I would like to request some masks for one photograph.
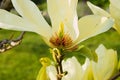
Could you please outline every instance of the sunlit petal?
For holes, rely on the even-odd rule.
[[[34,32],[39,33],[39,31],[38,27],[36,27],[33,25],[32,25],[28,22],[20,17],[8,12],[4,10],[0,9],[0,28],[13,30],[24,31],[30,31]]]
[[[69,73],[65,76],[64,76],[62,80],[81,80],[82,76],[82,67],[81,66],[75,57],[71,57],[73,58],[70,58],[63,62],[63,70],[68,72]]]
[[[96,52],[98,56],[98,62],[97,63],[93,62],[92,64],[93,70],[94,79],[97,80],[108,80],[113,74],[117,66],[117,55],[116,51],[115,51],[112,49],[108,49],[108,50],[102,45],[101,45],[97,48]]]
[[[102,9],[89,2],[87,2],[87,4],[94,14],[101,15],[102,16],[111,17],[109,13]]]
[[[37,7],[31,0],[12,0],[13,5],[19,14],[25,19],[29,22],[35,25],[36,25],[36,26],[39,30],[40,32],[39,33],[43,36],[45,36],[50,37],[52,32],[51,29],[51,28],[45,20]]]
[[[59,26],[61,22],[63,22],[65,26],[65,32],[68,32],[74,40],[75,39],[76,39],[79,33],[78,28],[78,21],[76,9],[77,4],[78,0],[47,0],[48,10],[48,12],[50,16],[52,24],[52,27],[54,32],[58,31]]]
[[[73,45],[75,45],[91,37],[95,36],[108,30],[112,27],[114,22],[113,19],[108,19],[110,18],[103,17],[96,15],[90,15],[86,16],[80,19],[79,22],[79,28],[80,34],[78,38],[74,43]]]

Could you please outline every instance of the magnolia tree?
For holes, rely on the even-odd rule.
[[[120,5],[119,7],[120,1],[118,0],[110,0],[110,13],[109,13],[98,7],[89,2],[87,2],[88,5],[93,12],[95,14],[89,15],[87,15],[79,19],[78,18],[76,10],[78,0],[47,0],[47,7],[49,16],[51,21],[51,25],[48,24],[44,18],[36,5],[30,0],[11,0],[12,3],[15,9],[19,14],[21,16],[18,16],[7,11],[2,9],[0,9],[0,28],[11,30],[24,31],[27,31],[34,32],[40,35],[45,42],[50,48],[50,55],[51,53],[53,60],[48,57],[41,58],[40,61],[42,65],[37,77],[37,80],[108,80],[108,79],[112,80],[116,79],[119,74],[115,75],[118,71],[117,72],[118,68],[117,51],[116,51],[112,49],[106,49],[102,44],[98,46],[98,48],[94,51],[92,51],[88,48],[83,45],[78,44],[85,40],[92,37],[104,32],[108,31],[111,27],[115,28],[119,33],[120,31],[120,26],[119,22],[120,16],[119,17],[120,11]],[[3,52],[19,44],[22,38],[22,36],[21,37],[16,40],[6,41],[2,41],[1,44],[0,52]],[[78,56],[82,55],[86,57],[84,62],[82,65],[79,61],[79,60],[83,60]],[[23,31],[22,35],[24,34],[24,32]],[[5,44],[8,43],[8,45]]]

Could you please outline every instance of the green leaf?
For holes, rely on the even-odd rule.
[[[87,58],[81,55],[74,55],[77,59],[78,61],[81,65],[85,63],[85,59]]]
[[[96,51],[93,51],[88,48],[84,46],[83,46],[78,50],[77,51],[79,54],[84,56],[90,59],[91,60],[95,61],[96,63],[98,61],[98,57],[96,53],[94,52]]]
[[[96,62],[98,61],[98,57],[96,53],[83,45],[80,45],[77,50],[73,51],[68,51],[64,52],[65,56],[64,54],[64,60],[67,60],[65,59],[70,58],[74,56],[76,57],[80,64],[84,64],[84,63],[86,59],[86,57],[90,59],[91,60],[92,60]]]
[[[84,57],[86,56],[84,56],[80,54],[79,54],[78,50],[79,50],[84,47],[83,45],[79,46],[80,47],[76,50],[71,52],[71,51],[62,52],[65,53],[64,58],[64,60],[68,60],[67,59],[72,57],[75,56],[80,64],[84,64],[86,58]]]

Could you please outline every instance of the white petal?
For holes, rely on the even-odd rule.
[[[51,28],[45,20],[37,7],[31,0],[12,0],[13,5],[19,14],[25,19],[29,22],[35,25],[36,25],[36,26],[39,30],[41,32],[39,32],[41,35],[47,37],[45,36],[50,37],[52,32],[51,29]]]
[[[48,12],[50,16],[52,23],[53,32],[57,32],[59,27],[60,23],[63,22],[65,26],[65,32],[70,33],[71,37],[74,39],[76,39],[79,33],[78,28],[78,21],[76,9],[77,4],[78,0],[47,0],[48,8]]]
[[[84,64],[85,65],[82,65],[83,72],[83,76],[81,80],[94,80],[93,77],[92,66],[91,62],[87,57],[86,60]]]
[[[116,8],[120,9],[120,1],[118,0],[110,0],[110,4],[114,5]]]
[[[112,50],[113,49],[108,49],[108,50],[102,45],[100,45],[96,50],[96,52],[98,56],[98,62],[97,63],[93,62],[92,65],[93,69],[93,73],[95,80],[108,80],[111,76],[111,74],[112,76],[117,66],[117,55],[116,51]]]
[[[103,17],[96,15],[90,15],[86,16],[80,19],[79,22],[79,28],[80,34],[78,38],[74,43],[73,45],[75,45],[91,37],[95,36],[108,30],[112,27],[114,22],[113,19],[108,19],[110,18]]]
[[[63,61],[63,70],[68,72],[69,73],[65,76],[64,76],[62,80],[81,80],[82,76],[82,67],[81,66],[75,57],[71,57],[73,58],[70,58],[65,61]]]
[[[12,30],[25,31],[29,31],[38,33],[39,32],[38,28],[33,25],[30,24],[30,23],[18,16],[10,13],[4,10],[0,9],[0,28]]]
[[[51,66],[53,65],[47,67],[47,73],[50,79],[51,80],[57,80],[57,72],[55,68],[55,66]]]
[[[114,3],[111,3],[110,6],[110,12],[111,16],[115,19],[115,23],[114,27],[120,34],[120,5],[119,7],[116,2],[116,6]],[[112,1],[113,0],[111,0],[111,1]],[[119,2],[120,2],[120,1],[119,0]]]
[[[87,4],[94,14],[101,15],[102,16],[111,17],[110,14],[101,8],[96,6],[89,2],[87,2]]]

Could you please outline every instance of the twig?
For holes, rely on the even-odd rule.
[[[3,9],[8,10],[6,11],[10,11],[13,7],[12,2],[11,4],[11,0],[2,0],[0,4],[0,8]]]
[[[64,56],[59,49],[55,48],[53,48],[52,52],[53,58],[56,64],[55,66],[57,71],[57,75],[55,76],[57,76],[57,80],[61,80],[63,79],[61,78],[67,74],[66,70],[65,72],[63,72],[62,63]]]
[[[116,80],[119,76],[120,78],[120,70],[119,72],[109,79],[110,80]]]
[[[4,52],[18,45],[22,42],[23,37],[25,33],[26,32],[22,32],[20,36],[16,39],[13,40],[9,39],[11,40],[7,39],[0,41],[0,53]]]

